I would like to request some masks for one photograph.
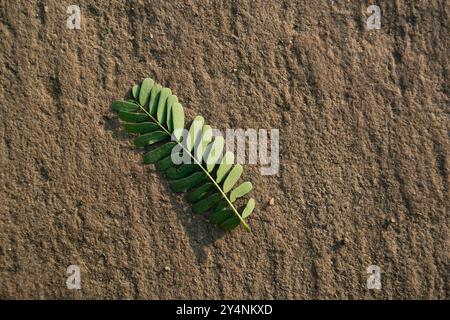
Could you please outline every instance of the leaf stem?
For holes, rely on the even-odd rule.
[[[189,150],[187,150],[183,144],[175,137],[162,125],[137,101],[136,102],[143,111],[148,116],[165,132],[174,139],[176,143],[180,145],[184,151],[188,153],[191,158],[204,172],[207,176],[213,183],[225,199],[226,201],[240,221],[245,229],[251,233],[251,228],[245,221],[236,209],[233,204],[229,199],[226,194],[215,180],[210,174],[192,154]]]

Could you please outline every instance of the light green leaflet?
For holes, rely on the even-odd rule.
[[[227,174],[230,170],[234,162],[234,154],[231,152],[227,151],[224,156],[220,165],[217,171],[216,180],[219,183],[225,178]]]
[[[186,149],[190,152],[192,151],[195,145],[199,143],[200,140],[201,142],[201,134],[204,122],[204,118],[202,116],[198,116],[196,117],[195,117],[190,127],[186,141]]]
[[[237,187],[231,192],[230,197],[231,202],[233,202],[237,199],[242,197],[251,191],[253,187],[251,183],[251,182],[247,182],[249,181],[243,183]]]
[[[243,171],[243,167],[239,164],[237,165],[235,165],[228,175],[224,182],[223,187],[223,191],[226,193],[232,189],[235,184],[239,179]]]
[[[210,145],[206,147],[204,159],[205,159],[206,164],[208,172],[211,172],[215,167],[217,163],[223,152],[224,144],[225,142],[223,137],[218,135]]]
[[[147,78],[142,83],[140,87],[139,94],[139,104],[143,106],[145,106],[147,105],[150,94],[150,92],[154,84],[154,82],[152,79],[148,78]]]
[[[123,122],[125,131],[138,135],[134,140],[135,147],[143,147],[145,151],[144,156],[144,163],[149,164],[155,163],[157,170],[164,172],[169,181],[170,188],[175,192],[187,192],[187,199],[192,205],[193,211],[198,214],[204,214],[209,212],[209,221],[227,231],[232,230],[241,223],[246,230],[250,231],[250,227],[244,219],[248,218],[255,207],[255,201],[252,197],[246,204],[241,213],[234,207],[237,200],[248,194],[253,188],[252,184],[247,181],[234,188],[242,174],[243,168],[240,164],[234,165],[234,155],[230,152],[223,154],[225,141],[222,136],[213,137],[211,126],[207,125],[203,117],[197,116],[191,123],[187,136],[183,137],[183,130],[185,126],[185,114],[181,104],[169,88],[165,88],[158,84],[153,79],[145,78],[140,85],[134,85],[131,91],[132,99],[114,101],[112,107]],[[172,154],[176,150],[182,150],[188,157],[192,163],[175,165],[172,161]]]

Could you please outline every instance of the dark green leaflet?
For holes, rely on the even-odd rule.
[[[201,186],[194,191],[188,194],[187,199],[189,202],[193,203],[198,201],[203,198],[206,194],[214,188],[214,187],[213,183],[205,183],[205,184]]]
[[[145,153],[144,156],[144,163],[149,164],[154,163],[161,159],[162,159],[167,156],[170,155],[171,151],[176,144],[175,142],[170,142],[166,144],[165,144]]]
[[[165,132],[161,131],[156,131],[144,134],[143,134],[136,138],[133,141],[136,147],[143,147],[147,145],[152,144],[166,140],[170,138]]]
[[[150,122],[133,123],[129,122],[131,123],[125,123],[123,124],[125,131],[133,133],[140,133],[142,134],[151,132],[155,131],[160,128],[157,124]]]
[[[215,207],[215,211],[219,211],[224,209],[227,208],[228,204],[226,200],[222,199],[218,204],[216,208]]]
[[[202,213],[215,210],[208,219],[213,223],[218,225],[225,230],[230,230],[242,223],[245,229],[250,230],[249,226],[243,219],[248,217],[252,212],[255,206],[255,199],[250,199],[240,215],[233,203],[248,193],[252,188],[251,182],[245,182],[235,187],[242,174],[242,165],[233,166],[234,155],[228,151],[224,156],[222,161],[218,163],[222,156],[224,145],[223,137],[212,137],[212,129],[201,116],[196,117],[192,123],[187,137],[181,135],[185,125],[185,119],[183,107],[171,90],[163,87],[150,78],[145,78],[140,85],[135,85],[132,89],[132,98],[124,101],[114,101],[112,107],[124,123],[124,128],[126,132],[141,134],[134,139],[134,144],[138,147],[145,147],[144,163],[155,163],[157,170],[164,172],[168,179],[171,189],[176,192],[189,192],[186,199],[192,203],[193,211],[197,213]],[[175,164],[172,160],[173,147],[177,146],[177,152],[184,148],[188,157],[194,162],[190,164]]]
[[[219,225],[221,229],[222,229],[225,231],[229,231],[235,228],[240,224],[240,220],[235,216],[229,218]]]
[[[131,112],[136,112],[140,110],[140,107],[134,102],[125,101],[119,100],[117,100],[113,102],[112,106],[114,111],[118,112],[122,111]]]
[[[171,155],[169,155],[164,158],[160,160],[156,163],[156,167],[158,171],[165,171],[175,166],[176,165],[172,162]]]
[[[234,214],[232,210],[227,209],[223,209],[215,212],[210,215],[209,220],[211,222],[215,224],[220,224],[224,222],[226,220],[234,216]]]
[[[193,205],[193,209],[195,213],[203,213],[207,211],[217,204],[220,201],[221,197],[222,197],[220,193],[214,193],[206,198],[197,202]]]
[[[199,170],[198,166],[195,164],[183,164],[180,166],[171,168],[167,170],[166,174],[169,179],[179,179],[187,177],[189,175],[194,172]]]
[[[124,111],[120,111],[118,114],[119,118],[124,121],[128,122],[132,122],[136,123],[148,121],[150,119],[149,118],[146,114],[133,112]]]
[[[195,187],[199,184],[207,179],[207,177],[205,173],[199,171],[192,174],[187,177],[176,180],[170,181],[169,184],[171,188],[174,192],[185,192]]]

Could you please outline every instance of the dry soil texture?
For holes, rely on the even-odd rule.
[[[0,114],[0,298],[141,298],[145,299],[206,298],[344,299],[449,298],[449,46],[449,2],[444,0],[400,1],[100,1],[0,0],[1,69]],[[262,177],[257,166],[246,166],[245,177],[253,182],[258,205],[251,220],[252,234],[239,229],[227,235],[193,214],[183,197],[170,192],[166,178],[150,166],[142,165],[142,153],[135,150],[110,107],[112,100],[123,97],[134,83],[149,75],[173,90],[185,107],[188,120],[201,113],[215,128],[280,128],[280,174]],[[66,289],[66,268],[73,263],[81,267],[81,290]],[[373,3],[381,7],[381,30],[366,29],[367,7]],[[66,28],[67,6],[75,3],[81,7],[81,30]],[[367,290],[367,266],[380,266],[382,290]],[[267,205],[273,196],[274,206]]]

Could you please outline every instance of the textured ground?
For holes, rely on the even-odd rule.
[[[0,298],[148,298],[152,299],[199,298],[274,298],[278,299],[343,298],[449,298],[449,45],[449,3],[445,1],[157,1],[98,1],[0,0],[1,73],[0,110]],[[246,166],[245,177],[253,182],[258,206],[251,221],[253,235],[240,230],[225,235],[193,214],[183,198],[170,192],[165,178],[141,162],[141,153],[135,151],[110,108],[112,100],[123,97],[134,83],[149,75],[176,92],[191,119],[199,113],[219,128],[279,128],[281,167],[277,176],[261,176],[258,166]],[[377,2],[382,9],[382,30],[366,31],[366,7]],[[72,292],[66,288],[66,267],[72,263],[81,266],[82,290]],[[382,290],[366,290],[366,268],[373,263],[382,269]],[[81,31],[66,28],[66,6],[76,3],[81,6]],[[267,205],[272,196],[276,205]]]

